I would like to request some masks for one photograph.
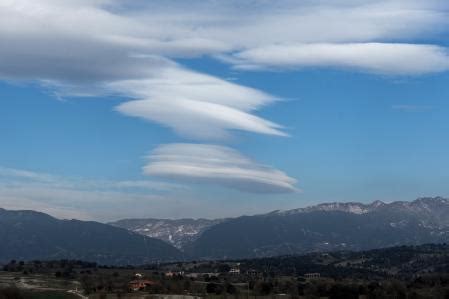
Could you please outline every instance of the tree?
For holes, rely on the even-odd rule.
[[[342,285],[337,284],[332,286],[329,291],[329,299],[339,299],[343,298],[348,299],[357,299],[359,298],[358,289],[350,286]]]
[[[255,292],[259,295],[268,295],[272,292],[273,288],[273,284],[270,282],[258,282],[254,287]]]
[[[0,299],[25,299],[25,298],[22,293],[18,288],[14,287],[7,287],[9,288],[0,289]]]
[[[216,283],[208,283],[206,287],[206,291],[209,295],[210,294],[214,293],[218,295],[222,293],[223,291],[223,290],[222,286]]]
[[[233,295],[237,293],[237,289],[236,288],[233,284],[229,283],[226,283],[225,287],[226,289],[226,293]]]
[[[91,294],[95,289],[94,283],[91,277],[87,275],[83,275],[81,278],[81,285],[86,295],[87,294]]]

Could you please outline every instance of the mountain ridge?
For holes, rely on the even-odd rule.
[[[0,247],[0,261],[4,262],[13,259],[29,260],[34,259],[81,259],[106,264],[117,264],[121,265],[134,264],[164,260],[176,260],[181,258],[182,254],[175,248],[160,240],[147,237],[119,228],[93,221],[82,221],[74,219],[68,220],[61,220],[44,213],[28,210],[10,210],[0,209],[0,239],[3,243]]]
[[[199,258],[205,257],[210,259],[260,257],[271,256],[286,254],[294,254],[317,251],[344,250],[363,250],[402,245],[417,245],[425,243],[444,243],[449,241],[449,200],[441,197],[430,198],[426,197],[409,202],[402,201],[389,203],[375,202],[370,204],[338,203],[323,204],[305,208],[286,211],[278,211],[252,216],[237,217],[211,227],[185,250]]]
[[[449,204],[449,199],[442,197],[439,196],[435,197],[421,197],[416,199],[412,201],[401,201],[385,202],[380,200],[376,200],[370,203],[354,202],[355,201],[345,202],[327,202],[319,204],[301,208],[285,210],[277,210],[266,214],[275,213],[286,214],[290,214],[296,212],[307,212],[320,210],[325,211],[340,211],[358,214],[368,213],[380,208],[390,207],[394,206],[398,206],[409,207],[416,206],[428,203],[433,203],[436,201],[446,204]]]

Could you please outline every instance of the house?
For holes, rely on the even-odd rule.
[[[240,269],[238,267],[234,267],[229,270],[229,274],[234,275],[239,275],[240,273]]]
[[[304,277],[307,279],[315,279],[320,278],[320,273],[307,273],[303,275],[305,276]]]
[[[219,273],[188,273],[184,275],[185,277],[190,278],[198,278],[207,276],[210,277],[218,277],[219,275]]]
[[[170,272],[166,272],[165,275],[167,277],[179,276],[183,276],[184,275],[184,271],[180,271],[176,272],[168,271]]]
[[[156,282],[149,280],[133,280],[128,283],[128,289],[131,291],[136,291],[145,290],[145,288],[157,284]]]

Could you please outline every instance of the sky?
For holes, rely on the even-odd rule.
[[[448,196],[449,101],[449,4],[445,1],[390,0],[372,1],[335,0],[303,1],[186,1],[56,0],[0,0],[0,207],[8,209],[34,209],[61,218],[106,221],[133,217],[174,218],[197,217],[212,218],[248,215],[295,208],[331,201],[355,201],[359,202],[409,200],[425,196]]]

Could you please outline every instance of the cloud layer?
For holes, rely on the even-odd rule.
[[[0,36],[2,40],[0,51],[0,77],[8,78],[91,83],[115,80],[125,80],[157,76],[157,67],[161,65],[155,57],[164,57],[170,59],[208,55],[232,55],[249,62],[259,61],[282,66],[347,66],[350,54],[355,52],[371,65],[367,70],[377,69],[376,62],[384,73],[403,74],[397,64],[388,65],[393,57],[409,65],[416,75],[448,69],[434,64],[435,57],[442,49],[419,44],[420,39],[436,38],[449,24],[449,4],[445,1],[432,0],[426,1],[409,0],[375,1],[294,1],[288,0],[272,2],[266,1],[191,1],[187,4],[181,1],[153,1],[132,6],[127,1],[113,0],[83,1],[25,0],[0,0]],[[286,52],[294,58],[280,60],[280,53]],[[424,55],[417,61],[414,50]],[[409,40],[419,41],[414,44],[405,43]]]
[[[36,81],[62,96],[77,96],[118,95],[127,99],[115,109],[126,115],[140,118],[169,127],[185,139],[223,141],[235,130],[275,136],[288,136],[282,126],[257,116],[258,110],[279,100],[277,96],[182,67],[176,59],[207,56],[223,60],[238,69],[300,69],[309,67],[354,69],[363,72],[386,75],[421,75],[449,70],[449,57],[444,46],[422,44],[427,40],[437,40],[440,34],[449,27],[449,4],[443,0],[408,0],[360,1],[344,0],[296,1],[290,0],[274,1],[172,1],[75,0],[0,0],[0,80]],[[267,190],[284,192],[293,190],[294,181],[282,172],[256,164],[229,148],[204,145],[178,145],[158,147],[155,153],[169,149],[178,151],[176,160],[152,160],[145,170],[152,174],[214,182],[247,191]],[[195,161],[197,151],[206,151],[221,162]],[[184,172],[173,166],[196,164],[198,173]],[[219,166],[225,173],[214,172],[213,168]]]
[[[261,165],[242,155],[229,147],[203,144],[190,144],[180,143],[174,144],[162,145],[156,148],[148,158],[150,163],[144,167],[144,173],[149,175],[173,179],[196,182],[202,182],[213,183],[240,190],[261,193],[294,192],[296,180],[288,176],[284,173],[276,169],[267,166]]]

